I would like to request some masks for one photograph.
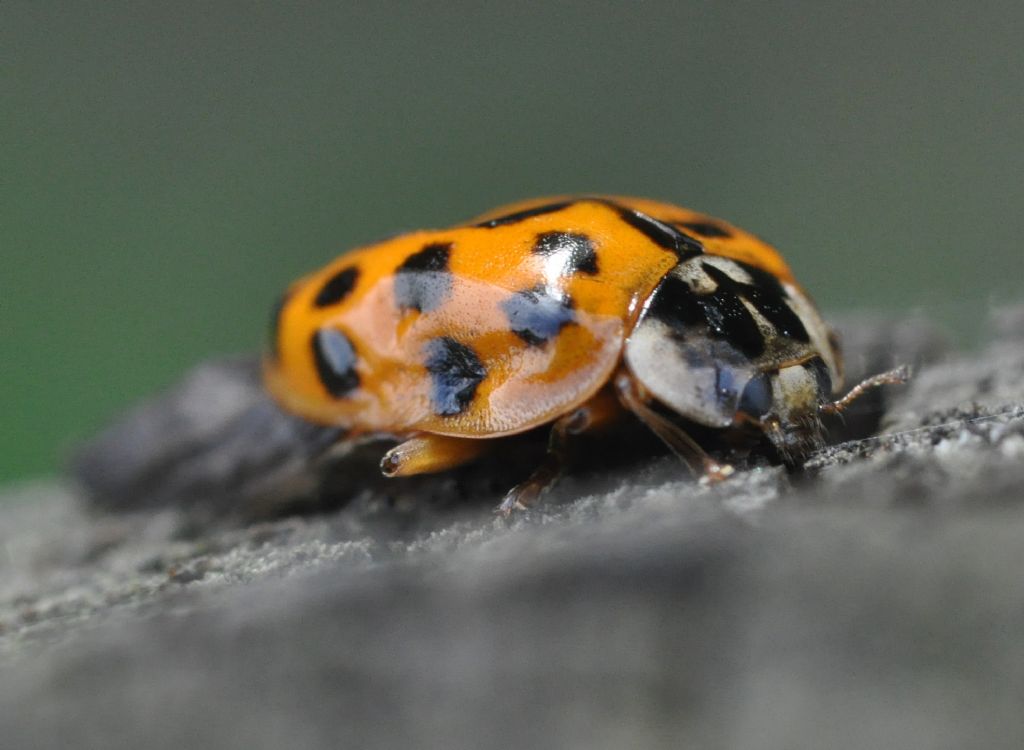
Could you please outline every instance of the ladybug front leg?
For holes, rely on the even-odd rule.
[[[722,481],[735,472],[732,465],[716,461],[703,450],[694,439],[679,426],[659,413],[648,404],[649,399],[642,394],[641,387],[629,373],[623,371],[614,380],[621,404],[636,416],[670,448],[702,481],[711,482]]]
[[[458,467],[475,459],[490,448],[492,441],[440,435],[428,433],[420,433],[404,441],[388,451],[381,460],[381,471],[387,477],[402,477],[430,473],[435,473]]]
[[[588,402],[556,420],[552,425],[546,454],[540,466],[524,481],[508,492],[495,511],[507,517],[514,511],[525,510],[535,504],[544,491],[551,488],[558,480],[567,461],[569,437],[601,428],[621,417],[623,412],[613,394],[607,390],[602,390]]]

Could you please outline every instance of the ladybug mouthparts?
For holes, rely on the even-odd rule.
[[[821,418],[822,406],[831,403],[832,382],[827,369],[820,358],[814,358],[804,363],[783,367],[773,373],[764,373],[749,382],[740,401],[740,412],[756,421],[783,460],[790,465],[799,464],[811,453],[825,445],[825,428]]]

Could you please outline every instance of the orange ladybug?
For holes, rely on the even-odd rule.
[[[733,467],[710,457],[690,433],[693,427],[765,436],[783,461],[795,465],[823,443],[822,413],[839,411],[870,386],[904,381],[906,370],[899,369],[870,378],[837,402],[833,397],[842,382],[840,351],[834,337],[776,249],[738,227],[685,208],[646,199],[590,196],[541,199],[505,207],[449,229],[416,231],[349,252],[290,286],[274,312],[271,348],[263,364],[266,387],[282,408],[315,423],[343,428],[346,440],[368,435],[389,436],[400,442],[382,457],[382,472],[393,477],[442,471],[470,461],[501,443],[500,438],[551,424],[548,458],[531,477],[511,491],[499,508],[505,512],[530,505],[558,476],[568,436],[608,425],[633,414],[694,469],[713,481],[729,475]]]

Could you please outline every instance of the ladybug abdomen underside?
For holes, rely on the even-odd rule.
[[[566,198],[515,206],[448,230],[414,232],[345,255],[318,272],[292,286],[278,310],[265,374],[272,393],[285,407],[313,421],[343,426],[355,432],[403,433],[417,431],[472,437],[491,437],[518,432],[548,422],[587,400],[607,382],[620,360],[625,341],[645,301],[669,270],[718,244],[732,248],[732,254],[759,261],[772,273],[790,274],[775,251],[741,230],[685,209],[634,199]],[[686,222],[704,232],[682,230]]]

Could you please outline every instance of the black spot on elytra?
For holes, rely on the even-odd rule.
[[[675,227],[660,221],[643,213],[612,202],[607,203],[618,211],[621,220],[640,232],[657,245],[676,254],[680,262],[684,262],[704,252],[703,246],[700,242],[679,230]]]
[[[428,342],[425,347],[426,367],[431,376],[432,382],[431,397],[435,413],[441,416],[449,416],[461,413],[471,403],[478,385],[486,375],[486,369],[476,353],[469,347],[450,337],[439,337]]]
[[[574,321],[571,299],[563,296],[551,294],[543,287],[517,292],[500,304],[508,319],[510,328],[515,334],[529,345],[538,346],[553,338],[567,325]]]
[[[404,310],[416,310],[422,312],[428,312],[440,306],[449,296],[452,285],[452,277],[447,267],[452,243],[432,243],[410,256],[395,270],[394,293],[397,306]]]
[[[286,292],[279,297],[271,308],[268,336],[269,341],[270,355],[275,359],[279,358],[280,352],[279,342],[280,332],[280,321],[283,310],[289,299],[290,295]]]
[[[731,237],[732,233],[725,227],[717,223],[706,220],[702,221],[675,222],[680,228],[691,231],[704,237],[721,238]]]
[[[724,272],[708,263],[702,263],[703,270],[718,284],[720,290],[729,290],[746,298],[775,329],[777,333],[781,336],[805,343],[809,342],[809,335],[802,321],[787,303],[788,296],[781,284],[772,274],[747,264],[737,262],[752,278],[751,285],[740,283]]]
[[[334,397],[344,397],[359,386],[359,376],[355,369],[357,358],[355,350],[347,336],[342,332],[332,328],[322,328],[314,333],[311,343],[317,373],[326,390]]]
[[[516,212],[497,218],[485,221],[475,225],[477,228],[492,228],[517,223],[529,218],[559,211],[577,202],[570,199],[570,201],[555,202]]]
[[[548,257],[558,254],[565,256],[564,274],[582,273],[592,275],[598,274],[596,250],[593,241],[584,234],[561,232],[547,232],[537,236],[532,253]]]
[[[314,300],[314,306],[319,307],[325,307],[337,304],[344,300],[352,291],[358,279],[359,271],[357,267],[349,267],[337,273],[328,280],[320,290]]]

